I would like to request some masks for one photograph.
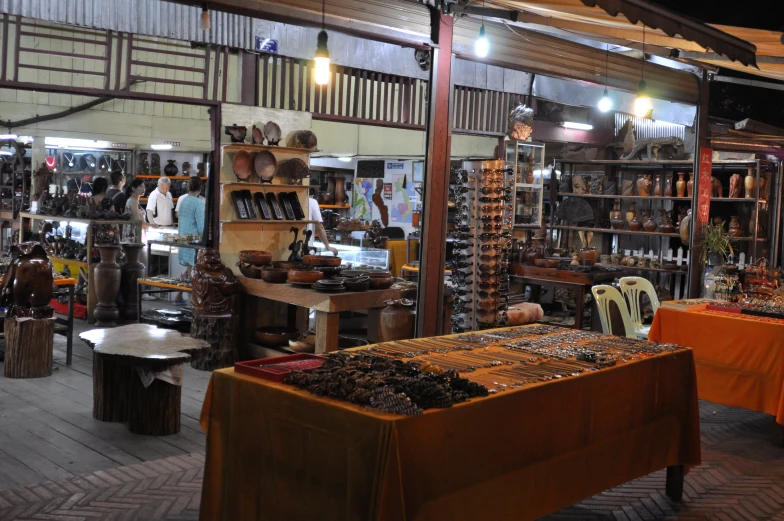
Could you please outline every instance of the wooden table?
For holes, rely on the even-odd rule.
[[[476,521],[501,520],[529,521],[571,505],[599,492],[667,467],[666,494],[677,501],[682,493],[684,466],[700,464],[699,416],[692,351],[682,350],[630,357],[611,367],[542,382],[537,381],[443,409],[431,409],[418,416],[399,416],[308,393],[289,385],[257,379],[225,369],[214,372],[205,399],[200,425],[207,431],[207,450],[199,520],[285,521],[307,519],[331,519],[373,521]],[[461,373],[464,378],[490,382],[517,363]],[[497,351],[511,354],[501,346],[480,346],[471,352],[475,356]],[[402,341],[405,346],[431,345],[436,338]],[[421,356],[438,360],[451,354],[433,353]],[[538,356],[520,352],[523,361]],[[555,328],[568,335],[572,329]],[[466,350],[451,353],[466,356]]]
[[[237,276],[246,294],[288,304],[298,308],[297,324],[307,320],[307,309],[316,310],[316,353],[336,351],[338,346],[339,313],[345,311],[368,310],[368,341],[374,342],[378,341],[381,308],[386,307],[385,300],[399,298],[400,291],[396,289],[380,290],[372,290],[364,292],[324,293],[310,288],[301,288],[287,284],[271,284],[258,279]]]
[[[80,338],[93,348],[93,417],[101,421],[120,422],[127,421],[129,430],[137,434],[161,436],[177,433],[180,429],[181,387],[156,379],[148,386],[144,386],[137,369],[160,371],[190,361],[190,353],[210,349],[210,345],[205,341],[185,336],[176,331],[159,328],[146,324],[132,324],[110,329],[94,329],[80,334]]]
[[[558,270],[554,268],[542,268],[513,264],[510,269],[510,278],[528,284],[539,286],[551,286],[573,290],[577,292],[576,304],[575,329],[583,329],[584,302],[586,290],[595,285],[610,281],[619,276],[619,273],[598,272],[594,273],[585,273],[566,270]]]

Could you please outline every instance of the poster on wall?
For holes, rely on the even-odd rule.
[[[384,183],[383,197],[386,199],[391,200],[393,194],[392,183]]]
[[[697,207],[698,209],[697,215],[699,223],[708,223],[709,218],[712,180],[712,156],[713,150],[710,148],[700,148],[699,177],[699,186]]]
[[[355,185],[353,207],[355,219],[368,221],[379,220],[383,226],[398,226],[406,229],[410,228],[414,209],[418,201],[418,197],[413,180],[413,166],[411,161],[390,161],[384,161],[384,172],[383,179],[355,177]]]

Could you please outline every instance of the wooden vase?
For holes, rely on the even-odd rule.
[[[345,187],[345,178],[341,177],[334,177],[334,197],[336,205],[344,205],[347,199]]]
[[[336,187],[335,178],[331,176],[327,178],[327,190],[324,196],[322,204],[332,205],[340,203],[336,203],[335,191]]]
[[[673,195],[672,186],[672,177],[669,175],[665,175],[663,191],[663,195],[666,197],[670,197]]]
[[[642,225],[643,229],[647,232],[653,232],[657,229],[657,224],[655,220],[651,214],[647,211],[643,211],[643,220]]]
[[[626,213],[626,219],[627,223],[631,223],[637,216],[636,207],[636,203],[632,202],[631,204],[630,202],[629,208]]]
[[[679,171],[678,175],[678,179],[676,182],[676,191],[677,197],[685,197],[686,191],[686,182],[684,178],[685,174]]]
[[[732,237],[743,237],[743,232],[739,220],[739,216],[731,216],[728,230],[728,234]]]
[[[747,174],[744,180],[745,194],[745,198],[755,198],[754,190],[756,183],[755,177],[753,173],[754,167],[749,167]]]
[[[657,174],[654,178],[654,196],[660,197],[663,193],[662,180],[662,176]]]
[[[689,177],[687,184],[687,197],[691,198],[693,194],[693,174],[691,173],[690,172]]]
[[[94,269],[95,292],[98,301],[94,314],[98,325],[110,325],[116,322],[120,315],[116,300],[121,286],[121,270],[116,258],[121,247],[117,245],[98,245],[101,261]]]
[[[138,288],[137,279],[145,277],[146,271],[146,267],[140,260],[144,248],[144,244],[138,243],[123,243],[122,246],[126,256],[126,260],[121,269],[121,277],[120,292],[123,302],[121,310],[121,314],[123,318],[134,321],[138,319]]]
[[[380,324],[381,341],[404,340],[413,338],[414,334],[414,327],[416,319],[416,313],[413,306],[404,306],[398,301],[387,301],[387,307],[382,310]]]
[[[650,175],[645,175],[637,178],[637,191],[639,196],[650,196],[653,184]]]
[[[620,202],[617,201],[613,203],[613,208],[610,212],[610,217],[611,227],[614,229],[623,229],[626,223],[626,221],[620,209]]]

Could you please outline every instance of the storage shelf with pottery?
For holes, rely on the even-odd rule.
[[[512,197],[514,228],[523,229],[539,228],[542,223],[544,208],[543,200],[544,188],[544,174],[545,146],[541,143],[529,141],[506,140],[504,144],[504,155],[505,167],[514,171],[515,181]],[[534,175],[535,170],[540,171],[538,176]],[[522,222],[529,219],[531,222]]]
[[[626,196],[615,194],[605,195],[607,194],[578,194],[557,192],[558,197],[577,197],[588,198],[611,199],[647,200],[662,201],[672,200],[681,201],[691,201],[691,197],[663,196]]]
[[[555,225],[551,228],[558,229],[580,231],[588,231],[597,233],[616,234],[638,235],[642,237],[649,235],[667,237],[679,237],[679,233],[650,232],[643,230],[636,231],[624,229],[599,228],[562,225]]]
[[[91,252],[93,248],[93,230],[95,225],[105,224],[116,225],[127,225],[136,227],[136,236],[141,238],[141,222],[130,220],[95,220],[74,218],[59,216],[52,216],[21,212],[20,217],[20,224],[24,229],[24,220],[37,221],[50,221],[83,223],[88,225],[85,234],[85,244],[87,251]],[[78,268],[82,268],[88,273],[87,319],[89,324],[93,324],[95,320],[94,312],[98,301],[95,290],[94,274],[95,268],[100,262],[92,260],[92,256],[88,253],[86,262],[73,259],[66,259],[59,257],[49,257],[54,264],[62,264],[76,269],[74,276],[78,275]],[[31,222],[30,229],[35,229]]]

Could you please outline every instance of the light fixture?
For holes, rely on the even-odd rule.
[[[475,42],[474,48],[476,56],[483,58],[488,55],[490,46],[489,41],[486,36],[484,23],[480,26],[479,36]]]
[[[342,162],[351,162],[353,158],[350,156],[340,156],[342,157],[338,157],[337,159]]]
[[[14,140],[18,138],[18,135],[14,134],[0,134],[0,139],[10,139]]]
[[[173,148],[174,147],[170,144],[152,144],[151,147],[154,150],[169,150]]]
[[[583,130],[592,130],[594,125],[582,123],[565,121],[567,122],[563,122],[563,127],[568,129]]]
[[[315,84],[323,86],[329,84],[330,70],[330,56],[328,48],[328,36],[325,30],[325,0],[322,0],[322,28],[318,35],[317,42],[317,47],[315,55],[315,70],[314,74]]]
[[[206,3],[205,3],[202,8],[200,19],[200,25],[202,30],[209,30],[211,26],[210,17],[208,9]]]
[[[637,96],[634,102],[634,114],[638,117],[648,117],[650,112],[652,111],[652,106],[651,101],[646,91],[646,84],[644,80],[645,52],[645,25],[643,25],[642,60],[641,75],[641,79],[638,85],[638,89]]]
[[[4,150],[0,150],[0,155],[6,156],[10,156],[14,154],[13,153],[9,151]]]
[[[602,97],[598,103],[598,107],[601,112],[607,112],[612,109],[613,104],[611,99],[609,96],[607,87],[608,79],[608,72],[609,50],[609,44],[607,44],[606,52],[605,83],[605,87],[604,92]]]

